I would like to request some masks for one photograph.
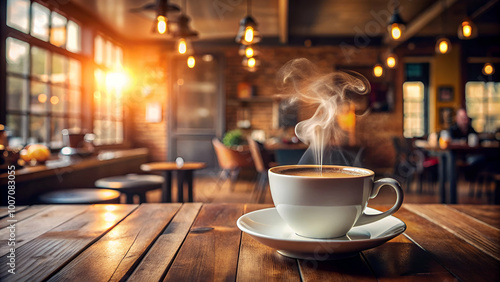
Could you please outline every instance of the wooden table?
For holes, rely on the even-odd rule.
[[[500,277],[500,206],[473,205],[423,205],[405,204],[395,215],[407,224],[405,233],[378,247],[363,251],[358,255],[346,259],[329,261],[312,261],[292,259],[279,254],[273,249],[261,244],[237,228],[236,221],[242,214],[270,206],[259,204],[146,203],[141,205],[58,205],[16,207],[15,217],[9,218],[6,207],[1,208],[0,233],[0,281],[116,281],[120,280],[138,281],[214,281],[261,281],[272,280],[295,281],[324,281],[331,280],[354,281],[385,281],[389,280],[408,281],[497,281]],[[10,236],[9,224],[15,224],[15,274],[8,273],[11,250],[6,239]],[[373,207],[383,211],[388,207]]]
[[[421,143],[416,147],[427,151],[431,154],[439,157],[438,171],[439,191],[440,199],[441,203],[445,203],[454,204],[458,203],[457,192],[457,181],[458,177],[457,168],[457,161],[458,157],[468,154],[482,154],[487,158],[492,159],[500,157],[500,146],[497,144],[489,146],[481,146],[471,147],[466,144],[451,144],[446,148],[442,148],[428,145],[427,143]]]
[[[162,173],[165,179],[165,181],[162,187],[162,202],[168,203],[172,201],[171,197],[172,179],[172,172],[175,171],[177,175],[178,197],[178,202],[184,202],[183,192],[184,184],[186,183],[188,187],[188,201],[193,203],[193,172],[196,170],[202,169],[206,167],[206,164],[201,162],[187,162],[180,166],[173,162],[154,162],[140,165],[141,170],[150,172],[151,171],[158,171]]]

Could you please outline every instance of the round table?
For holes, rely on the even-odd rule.
[[[172,182],[172,171],[175,171],[177,175],[178,199],[178,202],[184,202],[184,198],[183,193],[184,184],[186,183],[188,188],[188,201],[193,203],[193,172],[196,170],[202,169],[206,167],[206,164],[202,162],[186,162],[182,164],[184,165],[179,165],[175,162],[154,162],[150,163],[145,163],[140,166],[141,170],[149,172],[158,171],[162,173],[165,179],[162,188],[162,202],[171,202],[172,200],[171,196]]]

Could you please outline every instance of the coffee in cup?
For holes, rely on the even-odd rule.
[[[321,166],[315,165],[288,165],[269,168],[269,181],[272,198],[278,213],[282,218],[298,235],[313,238],[333,238],[345,236],[352,227],[374,222],[392,214],[399,209],[403,201],[403,191],[400,185],[395,179],[385,178],[374,182],[374,171],[362,168],[343,166],[325,165]],[[392,208],[385,212],[373,215],[364,213],[369,199],[376,197],[381,187],[387,185],[391,187],[396,191],[397,199]]]

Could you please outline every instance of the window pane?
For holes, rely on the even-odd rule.
[[[7,57],[6,55],[7,67],[7,72],[22,74],[28,74],[29,59],[28,56],[29,44],[25,42],[10,37],[6,39],[6,49]]]
[[[64,129],[64,119],[62,118],[54,118],[54,116],[51,120],[51,147],[63,147],[62,136],[61,130]]]
[[[76,23],[72,21],[68,21],[67,28],[67,43],[66,47],[68,51],[76,53],[79,53],[81,50],[81,35],[80,26]]]
[[[103,37],[97,36],[95,37],[94,48],[94,61],[98,64],[102,64],[104,60],[104,42],[102,38]]]
[[[106,41],[105,46],[105,65],[108,67],[112,67],[114,62],[115,57],[114,54],[114,48],[113,44],[109,41]]]
[[[51,17],[50,43],[51,43],[56,46],[61,47],[65,45],[66,41],[66,27],[67,19],[63,16],[55,12],[52,12]]]
[[[117,46],[116,45],[115,52],[115,60],[114,64],[117,68],[121,68],[123,65],[123,52],[121,48]]]
[[[47,106],[49,101],[49,96],[47,92],[48,89],[47,84],[43,83],[36,82],[32,82],[31,85],[31,89],[30,110],[34,113],[43,113],[47,112]]]
[[[69,78],[69,83],[71,88],[79,87],[81,84],[81,64],[80,62],[76,60],[70,59],[69,62],[69,70],[68,74]]]
[[[69,112],[72,114],[80,114],[81,112],[81,102],[80,104],[81,96],[81,92],[78,90],[70,90],[69,93]]]
[[[50,10],[47,8],[35,2],[32,5],[32,16],[31,35],[47,42],[49,38],[49,20]]]
[[[28,98],[27,89],[27,80],[14,77],[7,77],[7,110],[19,110],[23,111],[27,109],[27,96]]]
[[[123,123],[121,122],[116,122],[116,143],[122,143],[123,141]]]
[[[63,113],[65,112],[66,94],[66,90],[62,87],[57,86],[53,86],[52,89],[52,95],[50,99],[51,109],[52,107],[52,112],[57,113]]]
[[[28,34],[29,30],[29,12],[30,0],[7,0],[7,25],[11,27],[19,30]]]
[[[52,65],[51,82],[54,83],[64,83],[66,82],[66,78],[67,72],[66,73],[67,58],[63,56],[57,54],[53,54],[52,57]]]
[[[30,119],[30,132],[28,140],[28,143],[44,143],[48,141],[47,134],[47,118],[43,116],[31,116]]]
[[[32,47],[32,76],[39,79],[43,81],[48,81],[48,53],[46,50],[36,47]]]
[[[25,122],[26,121],[25,116],[17,115],[11,114],[13,115],[7,115],[7,120],[6,124],[8,128],[11,133],[11,135],[9,138],[9,146],[13,147],[14,148],[21,146],[23,146],[24,142],[24,138],[23,129]]]

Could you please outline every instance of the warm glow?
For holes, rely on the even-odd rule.
[[[104,212],[104,220],[107,222],[114,222],[117,218],[117,217],[114,213],[110,212],[106,212],[105,214]]]
[[[180,40],[179,38],[178,49],[179,54],[185,54],[187,51],[187,44],[185,39],[183,38],[181,38]]]
[[[373,73],[375,77],[381,77],[383,74],[383,69],[381,65],[377,64],[378,65],[375,65],[373,69]]]
[[[245,54],[247,58],[253,57],[254,55],[254,51],[252,47],[250,46],[248,46],[245,51]]]
[[[248,61],[248,67],[252,68],[255,67],[256,63],[256,62],[255,58],[251,57],[253,58],[249,58]]]
[[[472,34],[472,27],[468,21],[463,21],[462,24],[462,32],[464,37],[466,37],[466,38],[471,36]]]
[[[443,40],[439,42],[438,48],[440,53],[444,54],[448,51],[449,47],[447,42],[444,40]]]
[[[115,72],[110,72],[106,73],[106,87],[111,90],[112,89],[117,91],[121,91],[127,84],[129,78],[126,73],[125,73],[121,71],[117,71]]]
[[[386,65],[390,68],[394,68],[396,65],[396,58],[392,55],[391,55],[387,57],[386,61]]]
[[[483,67],[483,71],[482,69],[483,74],[487,75],[491,75],[493,74],[495,70],[492,64],[488,63],[486,63]]]
[[[116,210],[117,208],[117,206],[115,205],[106,205],[105,208],[105,210],[111,212]]]
[[[167,28],[167,21],[166,17],[160,15],[160,16],[157,17],[157,29],[160,34],[164,34],[166,32]]]
[[[59,102],[59,98],[56,96],[52,96],[50,99],[50,103],[54,105],[57,105]]]
[[[47,101],[47,95],[45,94],[39,94],[38,97],[38,101],[43,104],[44,103]]]
[[[195,64],[195,58],[193,56],[189,56],[187,60],[187,64],[189,68],[194,68]]]
[[[391,35],[394,40],[398,40],[401,37],[402,33],[401,29],[398,24],[394,23],[391,27]]]
[[[254,36],[254,32],[252,27],[250,26],[246,28],[244,36],[244,40],[247,42],[251,43],[253,40]]]

